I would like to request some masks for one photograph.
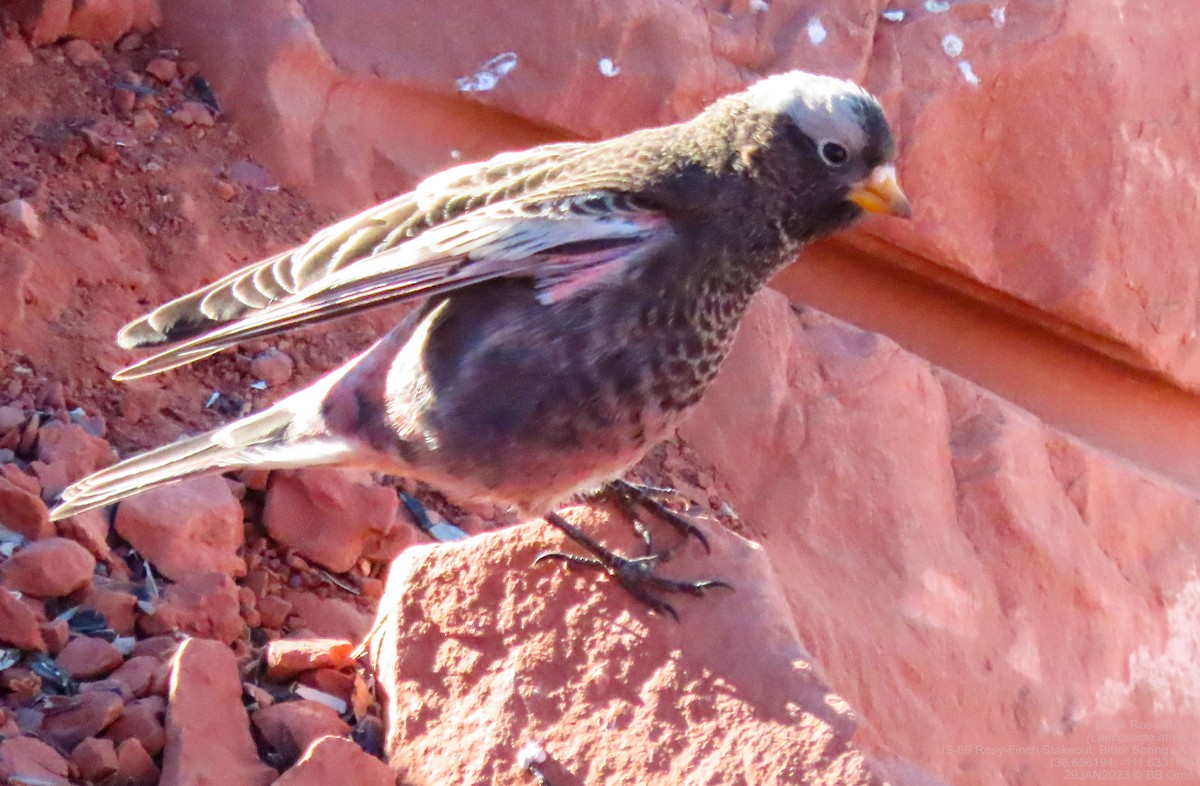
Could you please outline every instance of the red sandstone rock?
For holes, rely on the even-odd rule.
[[[164,83],[169,83],[176,78],[178,71],[178,65],[176,61],[168,58],[158,57],[150,60],[145,67],[145,71]]]
[[[62,464],[48,464],[39,460],[30,462],[29,468],[34,475],[44,496],[54,497],[60,494],[69,484],[66,467]]]
[[[122,502],[118,508],[115,523],[116,531],[167,576],[177,580],[196,572],[218,572],[243,576],[245,564],[236,554],[242,542],[242,509],[222,477],[212,475],[191,479],[138,495]]]
[[[362,553],[365,539],[372,536],[378,537],[395,528],[398,498],[394,490],[375,483],[366,471],[335,468],[315,468],[272,473],[263,519],[273,539],[293,548],[302,555],[336,572],[343,572],[353,567]]]
[[[12,595],[12,593],[0,586],[0,641],[27,650],[45,651],[46,644],[40,630],[38,618],[30,608]]]
[[[127,703],[122,716],[105,730],[104,737],[118,744],[130,739],[136,739],[150,756],[156,756],[162,751],[165,744],[164,716],[168,705],[162,696],[150,696]]]
[[[165,698],[170,695],[171,683],[174,671],[172,661],[163,661],[152,673],[146,688],[146,695],[160,696]]]
[[[55,523],[59,534],[83,545],[97,560],[108,561],[112,559],[112,553],[107,541],[110,528],[107,513],[100,510],[90,510]]]
[[[82,682],[79,686],[78,691],[81,695],[86,693],[103,692],[111,693],[116,695],[121,699],[123,703],[131,701],[134,698],[126,683],[119,681],[106,678],[93,681]]]
[[[146,696],[154,671],[161,665],[161,660],[157,657],[145,655],[135,655],[125,662],[110,675],[110,679],[122,682],[134,696],[142,697]]]
[[[353,604],[336,598],[321,598],[305,592],[289,592],[285,599],[292,604],[291,626],[293,635],[332,639],[339,639],[358,642],[371,629],[372,616]]]
[[[195,101],[187,101],[172,113],[171,117],[178,124],[185,127],[198,126],[206,128],[212,127],[215,121],[211,112],[205,104]]]
[[[29,705],[40,695],[43,685],[41,677],[33,673],[31,669],[20,666],[14,666],[0,672],[0,684],[7,692],[7,698],[13,703],[17,705],[14,712],[19,713],[23,705]],[[41,713],[35,710],[36,718],[24,717],[17,715],[16,719],[22,732],[31,729],[36,729],[41,723]]]
[[[278,387],[290,380],[294,372],[295,363],[289,354],[276,349],[269,349],[253,357],[250,369],[252,375],[266,383],[270,387]]]
[[[134,646],[132,654],[134,658],[141,656],[149,656],[161,661],[174,654],[181,642],[176,635],[157,635],[138,640]]]
[[[52,43],[65,36],[73,0],[44,0],[44,2],[24,2],[15,4],[13,10],[19,23],[34,46],[41,46]]]
[[[63,52],[67,59],[75,66],[82,67],[96,65],[103,62],[103,58],[92,44],[80,39],[73,39],[63,44]]]
[[[80,605],[92,608],[104,615],[110,629],[121,635],[126,636],[134,632],[137,615],[137,597],[130,593],[93,584],[82,598]]]
[[[38,735],[63,750],[71,750],[88,737],[94,737],[120,717],[124,706],[120,696],[110,692],[100,691],[79,694],[66,708],[58,709],[46,715]]]
[[[755,302],[729,362],[683,435],[718,466],[732,504],[762,542],[779,576],[805,576],[784,588],[799,629],[834,684],[844,686],[852,706],[870,708],[871,734],[909,761],[923,762],[952,782],[990,783],[1015,767],[1041,782],[1056,780],[1052,758],[1041,754],[1044,745],[1086,745],[1088,737],[1138,712],[1132,686],[1154,672],[1159,707],[1172,707],[1171,688],[1189,680],[1156,642],[1186,640],[1182,609],[1190,605],[1189,550],[1200,542],[1200,505],[1194,497],[1056,433],[1016,408],[870,334],[810,311],[796,317],[781,297],[768,295]],[[936,740],[962,741],[999,733],[986,719],[998,707],[1007,707],[1002,725],[1026,752],[980,757]],[[1102,715],[1082,721],[1064,721],[1058,710],[1083,696],[1094,696]],[[935,707],[957,695],[956,712],[929,714],[918,728],[910,722],[918,707]],[[1128,515],[1154,534],[1132,541]],[[893,642],[894,656],[882,659],[873,654],[881,641]],[[1147,664],[1140,673],[1129,666],[1140,658]],[[939,679],[913,680],[915,670]]]
[[[235,655],[221,643],[192,638],[182,644],[173,661],[175,668],[167,716],[167,741],[163,756],[162,786],[180,786],[223,783],[265,786],[275,780],[276,772],[259,760],[249,729],[249,722],[241,701],[241,685]]]
[[[262,626],[268,628],[277,630],[281,628],[292,610],[292,604],[284,599],[273,596],[267,596],[257,600],[257,608],[259,612]]]
[[[270,679],[283,682],[290,679],[305,671],[322,668],[339,668],[348,664],[356,644],[349,641],[330,639],[282,639],[269,643],[266,653],[267,674]]]
[[[296,700],[275,703],[255,712],[251,719],[255,727],[270,746],[289,762],[296,760],[315,740],[327,736],[348,736],[351,728],[333,709],[316,701]]]
[[[96,564],[94,557],[83,547],[71,540],[54,537],[33,542],[22,548],[1,565],[4,586],[39,597],[47,598],[64,596],[84,586],[91,580]]]
[[[67,644],[70,639],[71,634],[68,621],[62,619],[58,619],[41,624],[39,628],[46,645],[47,652],[52,655],[58,655]]]
[[[116,783],[131,786],[153,786],[160,783],[160,773],[158,768],[136,739],[129,739],[117,747],[118,769]]]
[[[71,753],[70,762],[83,780],[90,782],[102,782],[118,770],[118,761],[116,748],[110,740],[94,738],[84,739]]]
[[[32,540],[36,540],[53,536],[55,530],[49,519],[48,508],[38,496],[18,486],[5,477],[0,477],[0,520],[3,520],[6,527]]]
[[[352,741],[339,737],[322,737],[314,742],[295,765],[289,769],[275,782],[275,786],[326,786],[337,783],[354,784],[358,786],[392,786],[395,782],[395,775],[384,763],[366,753]]]
[[[95,436],[82,426],[75,423],[52,421],[38,429],[37,459],[49,465],[63,465],[67,480],[73,482],[98,469],[110,465],[115,459],[114,451],[106,440]]]
[[[40,496],[42,489],[36,476],[27,471],[22,471],[16,464],[6,463],[0,465],[0,476],[14,485],[32,495]]]
[[[573,4],[559,4],[551,17],[623,41],[608,99],[572,80],[596,79],[593,58],[576,36],[538,34],[533,42],[492,26],[457,42],[443,61],[419,46],[395,46],[395,30],[365,21],[343,2],[305,3],[299,24],[292,4],[172,3],[172,27],[212,72],[218,93],[291,185],[305,185],[343,213],[447,164],[451,149],[471,158],[559,134],[601,135],[660,114],[675,117],[757,68],[801,65],[868,77],[891,94],[900,135],[902,178],[918,206],[917,236],[871,227],[941,263],[1070,320],[1100,326],[1182,380],[1194,361],[1189,267],[1170,264],[1190,242],[1162,226],[1186,226],[1193,201],[1184,187],[1195,125],[1154,120],[1157,108],[1174,105],[1194,70],[1188,15],[1142,13],[1134,26],[1114,4],[1010,6],[1006,25],[987,15],[929,11],[913,2],[902,26],[877,20],[878,2],[852,12],[778,0],[757,15],[734,3],[727,13],[702,14],[662,4],[584,9],[619,22],[592,26]],[[1159,669],[1146,684],[1178,684],[1187,670],[1156,660],[1162,640],[1180,643],[1185,626],[1169,629],[1166,609],[1185,611],[1173,542],[1190,547],[1188,500],[1059,436],[1046,438],[1054,476],[1070,479],[1069,500],[1103,536],[1069,530],[1085,544],[1095,537],[1138,577],[1129,591],[1160,599],[1149,607],[1122,595],[1149,629],[1109,631],[1106,621],[1095,622],[1104,652],[1069,646],[1072,617],[1059,638],[1044,633],[1041,611],[1062,608],[1012,585],[1027,567],[1010,549],[1003,560],[1001,604],[955,538],[958,471],[985,473],[966,500],[972,544],[995,517],[1016,529],[1028,519],[1069,520],[1070,510],[1043,487],[1031,502],[1015,468],[1043,458],[1028,420],[982,437],[958,423],[953,460],[936,444],[950,428],[936,413],[939,386],[885,342],[859,369],[845,358],[865,338],[833,330],[811,344],[782,342],[724,385],[736,402],[727,429],[714,428],[713,442],[745,448],[715,454],[753,533],[766,536],[768,553],[782,576],[797,584],[788,594],[820,659],[871,722],[865,734],[906,751],[921,751],[951,731],[971,745],[1016,731],[1003,725],[1035,715],[1040,688],[1019,692],[1010,660],[1029,670],[1033,652],[1048,664],[1031,684],[1056,686],[1046,717],[1078,717],[1101,682],[1112,676],[1120,699],[1127,661]],[[217,270],[227,270],[189,248],[172,276],[147,276],[142,245],[122,238],[131,254],[69,246],[47,225],[48,244],[18,289],[0,265],[4,292],[33,292],[28,321],[51,324],[45,303],[73,314],[70,286],[106,301],[88,309],[102,340],[88,363],[114,362],[109,335],[140,299],[155,303]],[[503,111],[467,103],[451,86],[491,43],[475,36],[496,35],[519,50],[522,65],[485,100]],[[929,755],[954,783],[991,782],[1027,768],[998,755],[965,762]],[[107,260],[114,288],[76,284],[59,259]],[[8,344],[34,354],[80,340],[70,325],[53,334],[31,330]],[[1070,593],[1086,611],[1115,584],[1110,576],[1082,570]],[[941,46],[946,34],[958,35],[985,88],[977,92]],[[392,22],[418,38],[439,27],[436,4]],[[696,68],[630,68],[639,50]],[[804,34],[809,17],[819,14],[830,33],[821,47]],[[964,395],[954,403],[966,424],[988,421]],[[1169,453],[1187,420],[1172,419],[1159,453]],[[960,673],[984,662],[1002,673],[994,682]],[[547,61],[531,78],[555,80],[553,91],[514,81]],[[1025,355],[1011,350],[996,365],[1019,373]],[[953,331],[955,354],[972,356],[970,336]],[[862,268],[898,263],[894,250],[863,261]],[[925,556],[949,542],[950,570]],[[1061,558],[1061,544],[1045,545],[1034,535],[1036,554]],[[409,89],[414,73],[448,94]],[[1114,411],[1108,419],[1148,431],[1142,421]],[[831,280],[852,297],[863,299],[852,278]],[[913,519],[929,522],[920,531],[888,529]],[[1082,670],[1063,668],[1059,659],[1081,654]],[[360,5],[376,22],[389,6]],[[794,392],[829,373],[828,386]],[[670,84],[628,78],[643,70]],[[817,546],[806,547],[807,526],[816,526]],[[48,2],[61,9],[64,32],[71,3]],[[193,394],[183,373],[170,385]],[[902,430],[915,409],[921,428]],[[211,22],[237,16],[237,29]],[[1064,183],[1061,171],[1088,173]],[[920,312],[902,321],[925,325]],[[153,414],[156,404],[128,405]],[[778,325],[792,326],[781,308]]]
[[[124,660],[122,653],[112,644],[103,639],[84,636],[79,636],[69,641],[57,657],[55,662],[75,680],[93,680],[107,676],[122,664]]]
[[[17,737],[0,741],[0,782],[18,784],[23,783],[34,783],[40,786],[70,786],[67,778],[69,771],[68,762],[50,746],[39,740],[28,737]]]
[[[338,670],[331,668],[324,668],[311,671],[300,674],[298,680],[301,685],[310,687],[344,703],[347,707],[351,706],[356,683],[355,676],[348,665],[347,670]]]
[[[18,36],[8,37],[0,37],[0,65],[11,67],[32,66],[34,62],[33,55],[27,44]]]
[[[539,741],[559,768],[584,782],[618,779],[632,783],[788,783],[802,773],[806,783],[876,784],[863,755],[848,741],[857,723],[846,701],[829,692],[799,638],[763,548],[714,526],[705,528],[714,550],[708,557],[696,543],[674,556],[663,572],[684,578],[725,578],[737,591],[714,591],[703,599],[673,598],[682,622],[653,616],[613,583],[592,572],[528,567],[540,551],[566,547],[558,535],[536,524],[498,531],[453,544],[413,547],[393,566],[381,608],[381,627],[369,646],[390,725],[390,761],[403,782],[525,784],[531,777],[516,764],[518,752],[528,742]],[[627,522],[577,508],[567,512],[580,526],[618,546],[636,544]],[[487,755],[461,757],[465,747]]]
[[[84,39],[106,48],[113,46],[120,38],[130,31],[148,32],[159,25],[161,15],[158,8],[158,0],[74,0],[67,28],[67,34]]]
[[[142,616],[139,625],[142,632],[150,636],[179,632],[217,640],[228,643],[240,637],[245,627],[239,612],[236,586],[227,575],[220,573],[196,573],[185,576],[180,582],[167,587],[162,598],[156,601],[153,613]]]

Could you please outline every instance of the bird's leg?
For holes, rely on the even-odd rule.
[[[625,514],[632,520],[635,531],[646,545],[648,555],[654,552],[650,531],[639,517],[639,510],[645,510],[661,521],[668,524],[686,538],[696,538],[710,554],[711,548],[706,536],[688,517],[669,508],[658,499],[656,495],[676,494],[673,489],[656,487],[634,483],[618,478],[606,485],[600,493],[615,500]],[[672,549],[659,553],[663,559],[669,558]]]
[[[570,566],[601,570],[611,576],[631,595],[657,613],[670,614],[677,622],[680,618],[674,607],[660,597],[658,593],[685,593],[700,597],[706,590],[718,587],[733,589],[728,583],[718,580],[680,581],[658,576],[653,570],[663,558],[663,554],[652,554],[635,558],[624,557],[609,550],[558,514],[552,512],[545,515],[545,520],[557,528],[593,555],[588,557],[558,552],[547,552],[538,556],[534,564],[550,559],[560,560]]]

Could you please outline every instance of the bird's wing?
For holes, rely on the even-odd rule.
[[[325,228],[298,247],[247,266],[211,284],[169,302],[122,328],[117,337],[118,345],[127,349],[173,343],[198,336],[288,297],[339,270],[392,249],[435,226],[482,207],[535,194],[547,180],[554,180],[563,163],[587,145],[564,143],[516,153],[504,153],[484,162],[467,164],[433,175],[411,191]]]
[[[675,236],[664,214],[634,205],[622,193],[594,192],[538,202],[505,202],[466,213],[431,228],[412,239],[329,272],[291,294],[158,353],[116,374],[115,379],[134,379],[186,364],[241,342],[320,322],[386,303],[436,295],[502,277],[530,278],[542,303],[557,302],[658,251]]]

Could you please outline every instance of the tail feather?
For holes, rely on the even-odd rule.
[[[63,492],[60,503],[50,512],[50,520],[59,520],[93,509],[113,504],[134,495],[190,477],[236,468],[251,467],[274,468],[336,463],[349,455],[351,448],[345,440],[329,436],[290,441],[287,436],[293,413],[281,408],[273,408],[260,414],[212,431],[143,453],[92,474],[69,487]]]

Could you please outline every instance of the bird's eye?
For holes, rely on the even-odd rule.
[[[818,148],[819,153],[822,158],[828,165],[836,167],[843,164],[848,160],[849,156],[848,152],[844,146],[834,141],[825,141],[820,144]]]

